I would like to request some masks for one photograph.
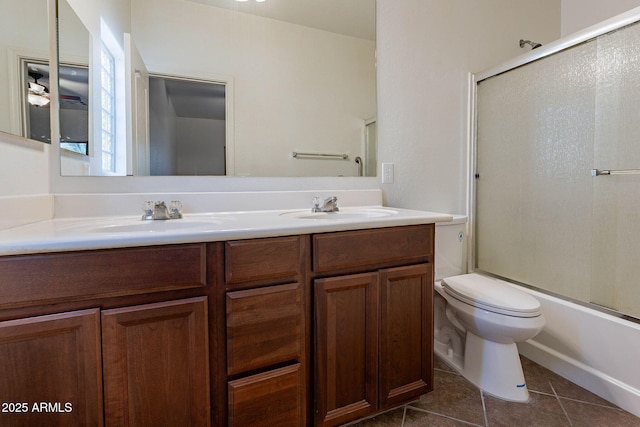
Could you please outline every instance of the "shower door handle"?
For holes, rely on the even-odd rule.
[[[592,169],[591,171],[591,175],[595,177],[597,176],[606,175],[631,175],[640,174],[640,169],[634,169],[612,170],[606,170]]]

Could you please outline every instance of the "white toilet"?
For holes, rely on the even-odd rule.
[[[507,401],[526,402],[529,398],[516,343],[532,338],[540,332],[544,326],[545,322],[538,300],[526,292],[498,279],[475,273],[445,277],[436,282],[434,323],[435,353],[443,360],[461,373],[464,377],[487,393]],[[436,270],[438,263],[438,232],[445,229],[436,228]],[[446,254],[440,255],[455,260],[455,254]],[[446,237],[447,231],[439,238]],[[447,245],[439,245],[445,249]]]

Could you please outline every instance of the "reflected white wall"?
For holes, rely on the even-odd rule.
[[[235,175],[244,176],[356,176],[357,168],[352,159],[361,155],[363,120],[376,116],[375,41],[345,36],[235,11],[176,0],[137,0],[132,3],[132,35],[149,71],[205,79],[210,75],[227,76],[234,80],[234,133]],[[292,151],[350,154],[350,161],[295,160],[291,156]]]

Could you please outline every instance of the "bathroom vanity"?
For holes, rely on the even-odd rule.
[[[262,231],[253,227],[249,238],[239,219],[234,225],[235,234],[227,228],[169,232],[161,244],[153,233],[136,233],[117,243],[103,236],[104,249],[88,248],[96,242],[54,224],[36,225],[36,229],[56,227],[56,249],[33,251],[28,245],[0,257],[0,399],[3,403],[2,425],[112,425],[279,425],[337,425],[406,403],[433,389],[433,266],[434,222],[450,220],[448,215],[408,212],[404,220],[323,220],[301,225],[286,219],[298,232],[286,231],[287,226],[264,226]],[[20,227],[3,233],[14,238]]]

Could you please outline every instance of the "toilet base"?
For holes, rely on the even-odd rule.
[[[452,368],[456,371],[461,373],[464,365],[464,356],[460,354],[454,352],[453,348],[449,342],[445,343],[441,342],[436,339],[434,342],[434,352],[444,363]]]
[[[525,402],[529,400],[529,394],[526,386],[518,351],[515,343],[505,344],[485,340],[467,331],[466,338],[464,365],[461,371],[462,375],[485,392],[498,398],[516,402]]]

